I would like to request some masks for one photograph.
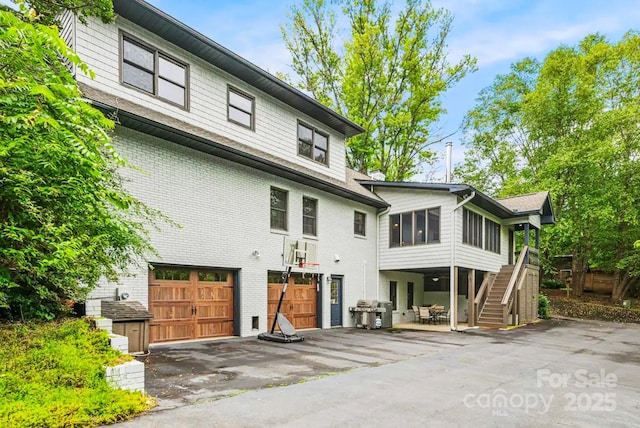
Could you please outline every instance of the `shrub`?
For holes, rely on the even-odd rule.
[[[552,278],[546,278],[541,280],[541,288],[548,289],[557,289],[564,288],[564,284],[560,281],[556,279]]]
[[[550,317],[550,304],[549,300],[546,296],[542,294],[538,294],[538,317],[542,319],[546,319]]]
[[[106,382],[104,366],[117,364],[132,357],[123,355],[109,346],[107,332],[92,330],[86,320],[67,320],[62,322],[39,324],[13,324],[0,327],[0,426],[44,426],[51,427],[74,426],[92,426],[119,421],[146,410],[153,404],[143,393],[112,389]]]

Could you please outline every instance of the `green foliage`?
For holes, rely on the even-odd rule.
[[[556,297],[550,300],[551,312],[556,315],[573,318],[596,320],[626,323],[640,323],[640,310],[633,308],[629,309],[618,306],[605,305],[594,303],[578,301],[576,300]]]
[[[548,297],[543,294],[538,294],[538,317],[542,319],[548,319],[550,316],[550,303]]]
[[[82,23],[86,24],[87,18],[93,16],[99,18],[103,23],[108,23],[114,21],[113,5],[112,0],[10,0],[24,10],[31,8],[35,11],[39,23],[46,25],[59,25],[57,18],[63,11],[68,10],[74,13]]]
[[[366,132],[348,140],[347,162],[350,167],[365,173],[374,170],[382,171],[388,180],[402,181],[408,179],[418,172],[420,163],[433,161],[436,155],[428,148],[438,140],[430,127],[444,111],[439,97],[468,73],[475,70],[475,60],[468,55],[454,65],[447,62],[446,41],[451,28],[452,15],[444,9],[434,9],[428,0],[408,0],[393,22],[391,9],[392,3],[388,1],[368,0],[357,2],[341,0],[335,2],[341,9],[342,15],[339,20],[334,8],[325,0],[303,0],[301,5],[292,7],[288,25],[281,27],[285,43],[293,57],[292,69],[300,78],[298,87],[312,94],[315,98],[363,127]],[[338,46],[337,38],[340,33],[337,22],[348,22],[348,34],[342,46]]]
[[[65,66],[65,59],[77,65],[79,71],[91,74],[75,53],[68,48],[58,34],[58,28],[21,20],[12,13],[0,12],[0,149],[0,286],[0,319],[32,318],[51,319],[63,308],[60,302],[67,299],[81,301],[102,276],[113,281],[133,263],[153,252],[148,239],[147,227],[159,218],[160,214],[135,199],[124,189],[118,170],[128,165],[113,149],[109,135],[114,123],[84,101],[75,81]]]
[[[621,298],[629,288],[632,276],[640,274],[640,257],[634,256],[633,243],[640,234],[640,163],[640,129],[637,125],[640,102],[640,35],[630,31],[618,43],[610,43],[599,35],[590,35],[576,46],[562,46],[553,51],[541,62],[525,59],[513,65],[510,73],[497,77],[492,86],[481,91],[476,107],[466,116],[465,129],[469,135],[465,164],[456,170],[456,175],[464,180],[498,196],[508,196],[546,190],[551,192],[557,224],[542,234],[545,266],[554,255],[572,254],[574,263],[574,289],[579,290],[588,265],[617,272],[613,298]]]
[[[0,417],[0,426],[42,426],[51,427],[94,426],[121,421],[146,410],[152,405],[152,401],[140,393],[111,389],[105,378],[105,366],[118,364],[132,358],[124,355],[109,346],[108,337],[105,331],[91,330],[88,322],[84,320],[68,320],[63,322],[38,324],[13,324],[0,326]]]
[[[550,289],[557,289],[564,288],[564,284],[560,281],[556,279],[550,278],[543,278],[541,282],[541,288]]]

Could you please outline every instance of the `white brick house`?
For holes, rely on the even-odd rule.
[[[148,261],[155,269],[137,268],[133,277],[125,277],[117,284],[104,284],[91,294],[94,299],[117,299],[124,293],[146,306],[155,316],[151,323],[151,342],[234,335],[251,336],[267,330],[279,290],[277,283],[283,267],[283,239],[302,239],[317,245],[319,269],[314,278],[293,277],[284,310],[298,328],[324,328],[354,325],[347,308],[359,299],[394,298],[396,322],[408,317],[405,309],[427,294],[430,276],[450,267],[495,272],[508,262],[514,224],[523,224],[523,216],[485,196],[467,201],[472,208],[503,227],[498,230],[499,246],[490,251],[462,245],[462,211],[455,208],[474,188],[453,185],[413,188],[411,183],[380,183],[345,167],[346,139],[363,131],[360,127],[142,0],[114,0],[116,22],[108,25],[92,19],[85,27],[68,14],[63,17],[63,36],[95,73],[95,80],[76,72],[76,77],[86,98],[106,113],[118,116],[114,141],[119,152],[142,171],[126,170],[127,186],[136,197],[167,215],[182,227],[162,226],[161,231],[152,231],[152,242],[162,257]],[[389,220],[411,211],[412,230],[418,230],[421,209],[434,225],[438,208],[438,244],[425,239],[424,246],[393,245],[395,236]],[[530,221],[540,226],[539,216],[549,216],[550,206],[543,205]],[[460,218],[455,234],[450,234],[452,211]],[[395,282],[395,295],[391,296],[391,282]],[[417,288],[409,294],[408,283]],[[459,247],[457,258],[450,255]]]

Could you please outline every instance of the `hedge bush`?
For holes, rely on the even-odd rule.
[[[546,319],[549,318],[550,314],[550,304],[549,300],[546,296],[542,294],[538,294],[538,317],[542,319]]]
[[[550,278],[543,278],[541,282],[540,287],[546,289],[560,289],[565,287],[563,283],[560,281],[556,279]]]
[[[91,329],[86,320],[68,320],[59,322],[42,324],[16,324],[0,326],[0,426],[23,427],[75,427],[95,426],[124,420],[151,407],[154,402],[141,393],[112,389],[106,382],[104,366],[115,365],[131,359],[110,347],[106,332]]]
[[[631,308],[631,309],[615,306],[586,302],[582,302],[570,299],[562,298],[555,298],[550,301],[552,314],[562,316],[576,318],[628,323],[640,323],[640,310]]]

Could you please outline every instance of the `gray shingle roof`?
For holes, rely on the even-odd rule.
[[[506,207],[515,212],[532,212],[536,211],[541,213],[544,207],[545,202],[549,197],[549,191],[541,192],[496,199],[499,202]]]
[[[115,321],[136,320],[141,320],[150,319],[155,316],[147,310],[140,302],[134,301],[103,301],[101,303],[101,315],[104,317],[109,318]]]

